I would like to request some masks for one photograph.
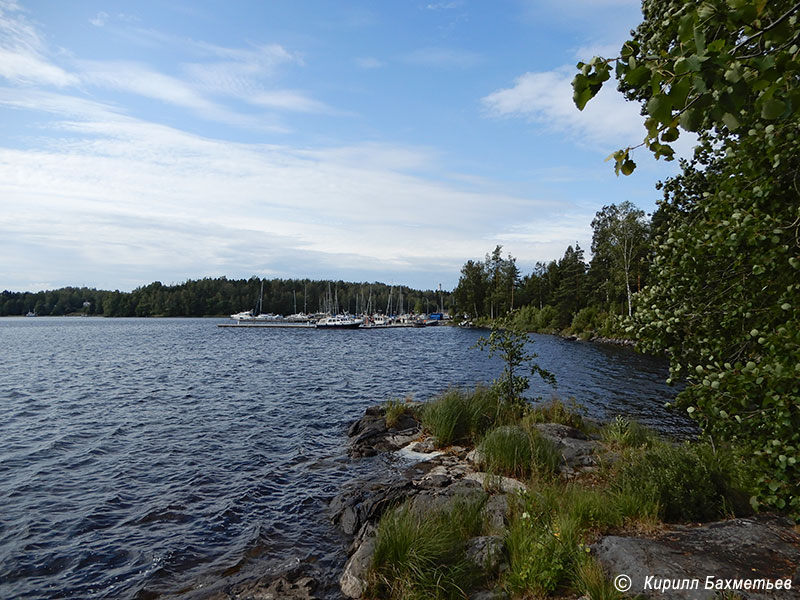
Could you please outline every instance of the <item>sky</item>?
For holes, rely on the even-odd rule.
[[[640,166],[631,177],[615,177],[612,163],[604,160],[614,149],[639,144],[645,135],[638,105],[626,102],[610,82],[582,113],[573,106],[570,83],[577,62],[599,54],[613,57],[641,16],[637,0],[357,1],[114,1],[0,0],[0,290],[35,291],[73,285],[128,291],[154,281],[171,284],[204,277],[337,279],[402,284],[421,289],[454,288],[466,260],[480,260],[498,244],[528,274],[536,261],[559,259],[568,245],[580,244],[589,257],[592,218],[603,206],[628,200],[651,213],[659,196],[653,184],[677,172],[677,163],[656,162],[642,149],[633,154]]]

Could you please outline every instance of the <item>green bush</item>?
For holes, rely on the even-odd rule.
[[[574,316],[571,323],[571,328],[572,332],[578,334],[584,332],[594,332],[598,327],[598,322],[601,314],[598,308],[593,306],[589,306],[581,309]]]
[[[638,506],[638,510],[658,510],[659,517],[667,522],[690,521],[709,521],[733,514],[749,514],[747,475],[743,470],[743,461],[728,448],[716,449],[709,443],[686,443],[675,445],[664,442],[655,442],[649,447],[634,451],[628,451],[616,464],[612,484],[623,503],[628,506]]]
[[[464,598],[469,590],[480,580],[481,575],[468,560],[465,553],[465,542],[481,532],[483,500],[476,502],[458,501],[443,510],[432,513],[419,514],[406,504],[385,514],[378,523],[376,543],[370,577],[372,597],[402,600],[447,599]]]

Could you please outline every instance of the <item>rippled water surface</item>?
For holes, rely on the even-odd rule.
[[[0,598],[143,598],[192,595],[225,582],[284,570],[297,561],[313,564],[326,596],[338,598],[335,579],[344,562],[346,541],[328,522],[327,504],[343,483],[388,467],[382,458],[353,462],[346,457],[346,429],[368,406],[393,396],[426,399],[447,387],[491,380],[501,367],[472,346],[482,332],[445,327],[362,331],[321,331],[297,329],[224,329],[207,319],[145,319],[39,318],[0,319]],[[686,430],[686,421],[662,408],[675,392],[664,384],[665,362],[619,348],[534,335],[540,364],[558,376],[560,397],[574,396],[599,419],[621,412],[667,432]],[[552,391],[537,383],[533,393],[549,395]]]

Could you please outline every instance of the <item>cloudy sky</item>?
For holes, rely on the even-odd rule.
[[[613,55],[640,18],[637,0],[359,1],[87,1],[73,2],[0,0],[0,289],[33,291],[71,285],[126,290],[160,279],[165,284],[203,277],[289,277],[403,283],[417,288],[454,287],[462,264],[502,244],[526,273],[535,261],[559,258],[569,243],[589,249],[593,214],[605,204],[629,200],[651,212],[658,196],[653,184],[676,171],[675,163],[654,162],[639,150],[640,167],[631,178],[616,177],[605,157],[617,148],[640,142],[644,134],[636,105],[626,104],[610,85],[582,114],[572,106],[570,84],[576,62],[598,53]]]

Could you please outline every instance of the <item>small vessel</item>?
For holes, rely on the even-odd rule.
[[[353,317],[349,315],[330,315],[319,319],[316,323],[316,328],[321,329],[355,329],[361,326],[363,322],[363,319]]]
[[[28,311],[25,315],[27,317],[36,317],[38,316],[37,313],[36,313],[32,311]]]

